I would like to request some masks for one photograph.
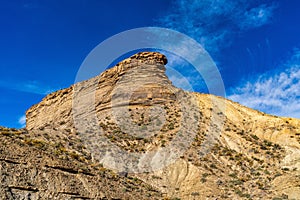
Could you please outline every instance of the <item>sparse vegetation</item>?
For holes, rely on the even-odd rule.
[[[280,163],[286,155],[284,142],[279,143],[276,138],[283,138],[295,146],[297,145],[296,141],[300,142],[300,130],[291,119],[273,118],[269,115],[256,112],[233,103],[228,104],[228,110],[221,112],[219,108],[209,101],[205,95],[199,95],[200,116],[193,113],[188,117],[196,121],[199,128],[194,139],[183,154],[173,163],[168,168],[162,169],[161,173],[142,173],[135,176],[125,173],[121,173],[106,169],[103,165],[93,161],[86,144],[78,139],[82,134],[77,133],[70,127],[66,130],[51,127],[51,133],[45,127],[41,127],[36,132],[28,134],[22,131],[4,128],[0,128],[0,137],[8,149],[12,146],[24,147],[33,152],[43,153],[50,157],[48,161],[52,164],[42,165],[49,170],[56,170],[58,175],[61,170],[64,175],[71,173],[73,177],[79,177],[83,180],[90,180],[83,183],[88,184],[94,180],[98,181],[110,194],[131,194],[142,193],[141,199],[163,199],[159,191],[169,191],[167,187],[172,188],[172,195],[193,199],[205,198],[210,199],[271,199],[275,200],[288,199],[287,195],[272,196],[271,184],[275,178],[284,179],[294,174],[297,169],[285,167]],[[114,121],[116,117],[106,110],[98,107],[101,112],[97,113],[99,124],[108,141],[128,152],[142,155],[148,151],[155,151],[169,145],[175,137],[181,141],[177,147],[186,147],[184,143],[187,137],[184,131],[178,132],[181,128],[190,126],[185,119],[180,119],[183,114],[179,103],[171,99],[162,103],[153,97],[147,96],[147,104],[143,105],[134,100],[128,105],[128,119],[124,119],[124,124]],[[157,102],[163,111],[165,118],[156,115],[151,117],[152,102]],[[221,128],[211,117],[217,114],[217,119],[224,117],[224,123]],[[14,164],[15,160],[5,158],[0,162],[7,162],[5,167]],[[68,125],[67,121],[60,120],[57,124],[63,126]],[[188,183],[195,184],[195,189],[190,187],[183,188]],[[93,130],[88,130],[89,134],[94,135]],[[270,138],[272,142],[263,138]],[[173,177],[179,179],[174,182]],[[179,200],[175,196],[172,200]],[[129,120],[133,123],[125,123]],[[3,147],[1,151],[7,151]],[[166,195],[165,199],[171,198]],[[55,162],[50,161],[51,157]]]

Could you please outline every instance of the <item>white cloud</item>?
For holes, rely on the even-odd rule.
[[[231,45],[236,35],[254,28],[257,28],[271,22],[274,10],[276,7],[276,3],[261,3],[256,1],[238,0],[174,0],[172,3],[172,7],[158,19],[158,25],[168,28],[173,29],[186,34],[200,43],[210,54],[215,55],[220,52],[220,50]],[[176,86],[183,88],[190,88],[186,83],[188,82],[197,91],[206,92],[207,85],[202,78],[205,77],[205,81],[209,81],[211,85],[216,82],[215,79],[219,76],[213,77],[206,76],[211,74],[208,69],[207,71],[199,77],[198,73],[188,72],[191,66],[185,65],[184,60],[174,56],[167,55],[169,62],[168,66],[170,66],[179,71],[185,78],[174,76],[169,76]],[[174,49],[174,52],[180,52],[184,55],[189,55],[193,54],[192,48],[187,44],[179,40],[172,45],[171,49]],[[217,84],[214,88],[220,87]],[[195,58],[198,56],[191,56]]]
[[[232,90],[232,94],[226,97],[232,100],[240,103],[246,106],[268,113],[280,116],[284,116],[291,117],[300,118],[300,58],[300,54],[299,50],[296,50],[294,56],[284,65],[288,66],[285,71],[279,73],[273,72],[261,75],[255,81],[251,82],[246,82],[241,86]]]
[[[195,70],[191,70],[187,72],[186,69],[178,70],[177,72],[176,68],[172,68],[167,66],[167,70],[166,73],[168,77],[172,82],[174,86],[181,88],[187,91],[195,91],[208,92],[206,87],[206,83],[205,82],[199,73]]]
[[[221,47],[225,47],[231,44],[234,34],[253,28],[256,28],[264,25],[270,22],[273,12],[276,7],[275,4],[269,4],[253,5],[252,3],[246,0],[175,0],[172,7],[167,14],[161,17],[158,21],[161,26],[173,29],[186,34],[195,39],[203,45],[205,49],[212,53],[218,51]]]
[[[169,78],[176,87],[179,87],[187,91],[193,91],[193,89],[190,83],[189,84],[189,80],[185,77],[176,75],[172,75],[170,76],[169,77]]]
[[[25,127],[26,123],[26,116],[24,115],[20,117],[18,121],[18,123],[22,126],[20,127]]]
[[[35,94],[46,95],[57,90],[45,85],[40,83],[37,81],[29,81],[16,83],[15,81],[1,80],[0,81],[0,87],[19,91],[24,92],[31,93]]]
[[[207,89],[206,84],[204,80],[200,74],[189,62],[182,58],[181,57],[169,52],[161,50],[158,50],[167,57],[168,61],[167,65],[166,66],[166,74],[168,77],[172,82],[174,86],[181,88],[188,91],[196,91],[207,92]],[[182,47],[186,47],[181,49],[180,48],[181,54],[189,53],[190,49],[186,49],[187,45],[182,45]]]
[[[17,88],[20,90],[26,92],[38,94],[45,95],[50,93],[54,91],[56,91],[48,86],[43,85],[39,83],[36,81],[30,81],[32,82],[27,82],[22,85],[23,86],[19,85],[22,86]]]
[[[276,8],[275,4],[268,6],[265,4],[264,4],[257,7],[251,9],[244,14],[244,20],[241,20],[238,25],[242,29],[249,29],[257,27],[259,27],[270,22],[273,14],[273,10]]]

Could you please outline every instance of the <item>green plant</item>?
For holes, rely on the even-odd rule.
[[[191,195],[195,197],[196,196],[200,196],[199,192],[192,192]]]
[[[237,188],[234,192],[237,194],[238,194],[241,198],[243,194],[242,191],[241,191],[238,189]]]
[[[265,145],[270,147],[271,145],[272,147],[272,142],[268,141],[269,140],[264,140],[264,143]]]
[[[237,178],[237,174],[236,173],[232,173],[228,175],[233,178]]]
[[[209,167],[216,169],[217,169],[217,166],[213,163],[209,165],[211,166]]]
[[[80,155],[75,152],[70,152],[69,154],[72,158],[77,160],[81,160],[80,157],[81,159]]]
[[[152,174],[152,179],[162,179],[160,177],[153,175]]]
[[[207,179],[203,177],[200,179],[202,183],[204,183],[208,180]]]
[[[42,140],[27,138],[26,138],[24,142],[26,144],[31,145],[29,146],[34,146],[40,149],[44,149],[46,146],[46,142]]]
[[[275,197],[271,200],[281,200],[283,199],[279,197]]]
[[[174,123],[170,123],[169,125],[168,123],[168,128],[169,130],[173,130],[174,128]]]
[[[241,196],[244,197],[245,197],[249,199],[251,198],[251,195],[247,193],[245,193]]]
[[[159,126],[162,124],[161,120],[157,119],[156,120],[156,125]]]
[[[232,184],[237,185],[242,185],[243,183],[243,181],[239,180],[234,180],[230,181]]]
[[[253,139],[258,140],[259,139],[256,135],[252,134],[250,135]]]

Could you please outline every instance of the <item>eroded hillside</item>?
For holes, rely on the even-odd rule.
[[[26,115],[26,129],[19,130],[0,128],[1,184],[0,197],[6,199],[19,199],[23,198],[40,199],[171,199],[300,199],[300,120],[273,116],[250,109],[220,97],[204,94],[186,92],[173,86],[165,74],[166,57],[160,53],[143,52],[130,57],[96,77],[48,95],[39,103],[30,108]],[[165,158],[166,162],[159,165],[160,158]]]

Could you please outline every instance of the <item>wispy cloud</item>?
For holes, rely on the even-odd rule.
[[[278,73],[274,72],[267,73],[260,76],[254,81],[249,81],[234,89],[232,89],[232,94],[226,97],[232,100],[240,103],[249,107],[259,110],[272,114],[282,116],[287,116],[291,117],[300,118],[300,51],[296,49],[294,55],[284,64],[287,69],[282,72]]]
[[[169,12],[158,20],[159,25],[185,33],[199,42],[204,46],[204,48],[210,52],[216,52],[222,47],[230,45],[236,33],[265,25],[271,21],[273,12],[276,7],[276,4],[266,4],[254,5],[246,0],[200,0],[202,1],[194,0],[175,0],[172,7]]]
[[[48,94],[56,90],[58,89],[50,88],[52,87],[39,83],[41,82],[35,81],[31,81],[19,82],[4,80],[0,80],[0,87],[8,89],[10,89],[18,91],[30,93],[44,95]]]
[[[189,91],[195,91],[208,92],[207,89],[206,84],[204,80],[197,70],[193,67],[192,67],[190,63],[181,57],[163,50],[158,50],[167,57],[168,61],[167,65],[166,66],[166,74],[175,86],[183,89]],[[180,51],[185,51],[188,53],[189,49],[180,49]]]
[[[274,4],[271,5],[263,4],[256,7],[255,7],[244,13],[243,20],[239,21],[237,21],[240,28],[245,30],[253,28],[259,27],[268,23],[271,21],[273,13],[273,11],[277,6]]]
[[[20,117],[18,121],[18,123],[22,126],[20,127],[25,127],[26,123],[26,116],[24,115]]]
[[[231,45],[237,34],[247,31],[251,29],[260,27],[272,21],[273,12],[276,7],[276,3],[264,4],[252,3],[246,0],[175,0],[169,11],[157,20],[159,26],[170,28],[186,34],[201,44],[210,54],[212,53],[216,55],[220,52],[220,50]],[[193,66],[189,66],[184,60],[177,56],[167,55],[169,62],[167,66],[171,67],[179,72],[181,76],[178,76],[178,73],[171,75],[167,73],[169,77],[176,86],[186,89],[192,87],[195,91],[202,92],[207,92],[207,85],[203,80],[199,73],[192,70]],[[188,55],[193,54],[189,45],[189,44],[179,41],[177,43],[171,44],[175,52],[181,52],[181,55]],[[208,81],[214,82],[214,79]]]

